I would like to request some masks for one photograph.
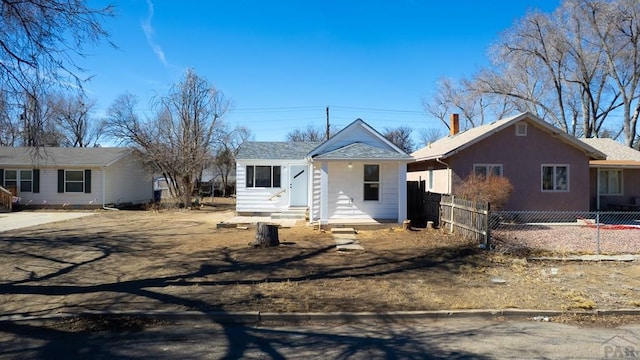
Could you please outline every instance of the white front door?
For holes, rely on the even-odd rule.
[[[304,165],[299,165],[297,166],[290,166],[290,206],[307,206],[308,202],[308,166]]]

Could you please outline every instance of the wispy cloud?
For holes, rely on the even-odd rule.
[[[148,15],[146,19],[142,21],[141,25],[146,37],[147,41],[149,45],[160,61],[165,67],[169,67],[165,54],[160,45],[155,41],[154,37],[155,31],[152,25],[152,20],[154,13],[154,5],[151,0],[147,0],[148,10]]]

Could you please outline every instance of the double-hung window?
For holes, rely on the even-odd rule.
[[[33,170],[4,170],[4,184],[0,184],[7,188],[15,188],[19,192],[33,192]]]
[[[32,192],[33,186],[33,174],[32,170],[21,170],[19,171],[20,177],[20,192]]]
[[[569,191],[569,165],[542,165],[542,191],[553,191],[564,192]]]
[[[491,176],[502,176],[503,174],[502,168],[502,164],[474,164],[474,174],[477,176],[485,178],[485,179]]]
[[[246,168],[246,187],[258,187],[277,188],[281,187],[281,166],[260,166],[248,165]]]
[[[605,169],[599,171],[599,194],[604,195],[623,195],[623,187],[622,183],[623,179],[623,173],[621,169]]]
[[[371,200],[375,201],[379,200],[380,194],[379,195],[380,187],[380,166],[376,164],[364,164],[364,200]]]
[[[84,170],[65,170],[65,192],[84,192]]]
[[[4,170],[4,187],[8,188],[11,187],[17,189],[18,183],[18,171],[16,170]]]
[[[74,170],[58,169],[58,193],[91,193],[91,183],[92,177],[90,169],[82,170]]]

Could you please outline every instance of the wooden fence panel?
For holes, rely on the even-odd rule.
[[[442,195],[440,203],[440,225],[452,233],[456,233],[485,245],[488,246],[490,237],[489,222],[490,211],[488,203],[480,203],[467,200],[450,195]]]
[[[436,228],[439,224],[440,213],[440,204],[441,194],[426,191],[426,183],[425,179],[420,181],[407,181],[407,217],[411,222],[412,226],[419,227],[425,227],[428,221],[431,221]]]

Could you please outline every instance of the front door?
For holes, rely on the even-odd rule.
[[[303,165],[301,166],[290,166],[290,206],[308,206],[308,166]]]

